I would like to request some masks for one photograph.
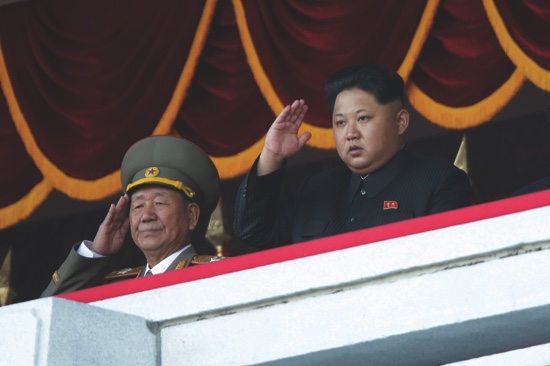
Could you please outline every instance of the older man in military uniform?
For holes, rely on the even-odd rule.
[[[218,202],[220,194],[220,186],[218,173],[212,161],[201,149],[184,139],[171,136],[152,136],[139,141],[130,148],[125,155],[121,167],[121,178],[124,194],[116,204],[112,204],[93,241],[86,240],[76,245],[60,268],[54,272],[51,282],[42,295],[43,297],[72,291],[114,281],[154,274],[187,267],[191,265],[209,263],[223,258],[206,255],[198,255],[192,244],[193,231],[204,231],[210,217]],[[129,268],[113,272],[104,277],[107,263],[110,257],[121,249],[129,229],[134,242],[143,253],[147,261],[147,265],[137,268]]]

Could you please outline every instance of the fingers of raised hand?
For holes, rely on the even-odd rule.
[[[303,99],[299,99],[301,100],[296,100],[290,105],[288,109],[288,113],[287,120],[292,123],[301,122],[307,111],[308,107]]]

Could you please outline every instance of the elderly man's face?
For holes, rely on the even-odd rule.
[[[339,156],[354,173],[364,175],[372,173],[388,162],[401,148],[404,144],[403,135],[408,126],[409,120],[408,112],[402,108],[400,102],[396,101],[383,105],[377,102],[374,95],[360,89],[343,90],[336,98],[333,115],[333,134]]]
[[[171,189],[154,186],[148,186],[140,189],[132,194],[129,213],[131,234],[134,241],[147,258],[149,265],[154,265],[174,252],[189,244],[192,230],[196,227],[199,215],[198,204],[186,202],[180,193]]]

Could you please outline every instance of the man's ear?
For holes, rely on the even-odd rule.
[[[404,109],[401,109],[397,114],[396,119],[398,131],[398,135],[403,135],[407,129],[409,125],[409,120],[410,116],[408,110]]]
[[[195,203],[189,203],[187,206],[187,211],[189,219],[189,228],[190,230],[194,230],[196,228],[200,214],[200,207]]]

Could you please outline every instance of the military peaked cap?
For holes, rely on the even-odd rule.
[[[164,135],[157,135],[142,139],[129,148],[124,157],[121,166],[121,182],[124,193],[132,194],[137,188],[146,185],[163,185],[181,191],[192,201],[199,205],[202,219],[209,220],[211,214],[217,205],[220,195],[220,184],[218,172],[214,164],[207,154],[194,144],[182,138]]]

